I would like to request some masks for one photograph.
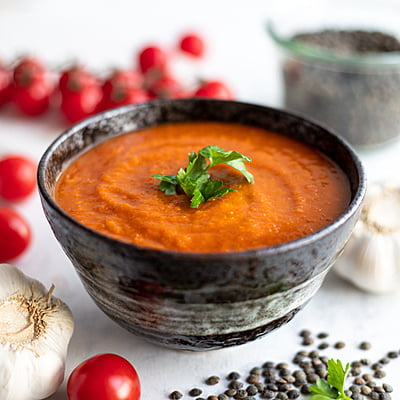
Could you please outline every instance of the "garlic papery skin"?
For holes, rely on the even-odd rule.
[[[0,400],[36,400],[46,398],[56,391],[64,379],[65,365],[68,345],[73,332],[74,325],[72,315],[67,305],[52,295],[53,286],[48,290],[38,281],[27,276],[15,267],[8,264],[0,264]]]
[[[380,184],[373,184],[368,190],[360,217],[350,238],[344,249],[343,253],[334,264],[333,269],[342,277],[361,289],[373,293],[386,293],[400,288],[400,184],[387,182]]]

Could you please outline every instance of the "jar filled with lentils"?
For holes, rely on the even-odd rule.
[[[390,142],[400,137],[400,25],[394,21],[394,15],[400,15],[400,9],[392,11],[385,1],[378,3],[378,10],[366,3],[361,4],[357,2],[351,2],[352,10],[348,6],[341,8],[340,2],[331,2],[331,6],[318,5],[321,9],[319,13],[312,9],[313,21],[310,17],[311,10],[306,8],[296,11],[302,16],[301,25],[283,29],[281,20],[270,21],[268,27],[269,34],[281,51],[281,68],[283,83],[283,106],[289,110],[321,123],[334,131],[356,147],[365,148]]]

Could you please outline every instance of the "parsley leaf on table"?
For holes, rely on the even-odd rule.
[[[188,155],[189,162],[185,169],[181,168],[176,175],[167,175],[157,174],[151,175],[155,178],[161,180],[159,187],[166,195],[174,195],[182,191],[191,198],[190,206],[197,209],[201,203],[220,197],[234,190],[223,186],[223,181],[211,180],[208,169],[218,164],[225,164],[229,165],[243,174],[248,182],[254,183],[254,179],[252,174],[246,170],[244,163],[252,160],[248,157],[243,155],[235,151],[227,151],[215,145],[209,145],[200,150],[198,153],[192,152]]]
[[[328,362],[328,375],[327,380],[321,379],[317,380],[315,384],[310,386],[310,389],[315,393],[311,395],[311,400],[342,400],[351,400],[351,398],[346,395],[344,387],[346,379],[350,369],[350,365],[347,363],[345,368],[340,360],[335,361],[331,358]]]

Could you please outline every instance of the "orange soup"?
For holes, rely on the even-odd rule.
[[[71,216],[86,226],[120,240],[147,247],[190,252],[230,252],[275,245],[302,237],[323,228],[337,218],[350,203],[350,185],[343,171],[332,161],[311,147],[288,137],[256,127],[231,123],[213,122],[186,122],[182,123],[171,123],[126,134],[110,139],[92,148],[73,161],[60,176],[55,191],[56,202]],[[208,170],[213,179],[217,179],[235,190],[220,198],[204,202],[197,208],[190,208],[190,198],[183,194],[167,195],[159,189],[159,182],[152,174],[174,175],[188,164],[188,153],[195,152],[212,143],[228,151],[233,150],[250,157],[252,161],[244,165],[254,175],[254,184],[248,183],[243,175],[231,167],[220,164]]]

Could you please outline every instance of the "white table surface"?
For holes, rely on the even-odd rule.
[[[72,59],[78,59],[97,71],[102,72],[113,66],[127,67],[133,64],[135,51],[146,43],[154,42],[172,47],[182,31],[193,29],[201,30],[208,40],[209,50],[206,60],[193,67],[193,73],[207,77],[225,79],[233,88],[239,100],[279,107],[281,92],[276,49],[265,34],[265,22],[270,14],[278,8],[287,7],[290,1],[273,5],[268,1],[204,0],[200,2],[149,0],[144,1],[12,0],[0,0],[0,58],[7,61],[22,53],[30,53],[36,55],[55,68]],[[251,368],[267,360],[290,361],[295,351],[300,348],[299,331],[304,328],[317,332],[330,331],[329,344],[342,339],[348,345],[342,350],[327,349],[324,354],[347,361],[363,357],[377,360],[389,351],[400,349],[400,332],[398,316],[400,305],[400,292],[379,296],[363,293],[330,272],[318,293],[305,308],[287,325],[257,341],[241,346],[218,351],[194,353],[173,351],[150,344],[120,328],[100,311],[86,293],[71,264],[56,241],[44,216],[37,193],[17,207],[31,224],[34,235],[32,246],[25,254],[14,262],[22,271],[48,285],[55,283],[55,294],[70,306],[75,320],[75,331],[69,347],[66,377],[79,362],[95,354],[111,352],[124,356],[136,367],[141,379],[143,400],[164,400],[172,390],[178,389],[185,393],[194,386],[201,386],[206,390],[205,395],[219,392],[204,384],[204,379],[214,374],[224,377],[233,369],[245,374]],[[45,148],[67,127],[54,112],[39,118],[30,119],[19,116],[10,106],[0,111],[0,153],[22,153],[38,161]],[[369,181],[377,181],[397,174],[400,167],[400,141],[391,145],[367,152],[359,152],[367,171]],[[388,375],[385,381],[391,384],[396,392],[393,398],[400,398],[400,359],[391,362],[387,369]],[[357,350],[357,345],[364,340],[370,341],[374,346],[368,353]],[[64,384],[51,399],[60,400],[67,398]]]

